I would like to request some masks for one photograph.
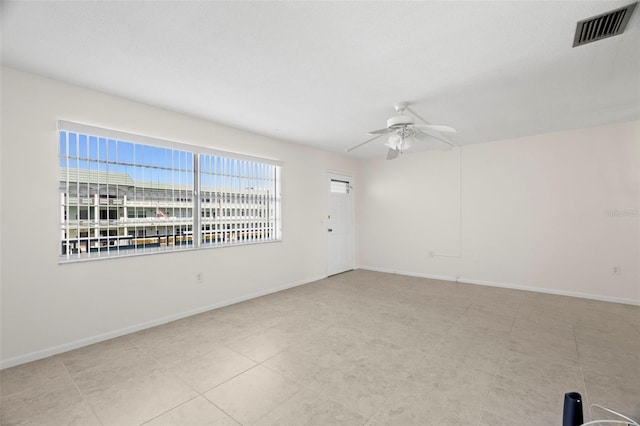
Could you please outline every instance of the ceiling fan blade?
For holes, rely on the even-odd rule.
[[[431,135],[421,131],[417,133],[414,137],[414,139],[418,140],[421,146],[431,150],[447,151],[452,149],[452,145],[438,138],[432,137]]]
[[[385,128],[386,129],[381,129],[373,131],[368,132],[369,135],[376,135],[376,134],[380,135],[388,133],[393,131],[393,129]]]
[[[434,125],[428,124],[430,125],[416,125],[412,126],[414,127],[421,130],[431,130],[440,132],[445,133],[456,133],[456,129],[453,128],[449,126],[443,125]]]
[[[440,136],[429,130],[423,129],[418,129],[421,131],[416,135],[420,138],[421,134],[426,134],[445,143],[451,147],[457,146],[454,143]]]
[[[387,155],[386,160],[392,160],[398,157],[399,153],[399,150],[395,149],[389,148]]]
[[[422,121],[425,125],[430,126],[434,126],[447,128],[452,129],[454,133],[456,129],[450,128],[452,127],[446,126],[432,125],[421,116],[415,112],[412,108],[406,106],[406,110],[415,117]],[[422,131],[452,146],[456,146],[453,143],[429,132],[429,128],[425,129],[419,129]],[[443,132],[451,132],[451,130],[441,130],[432,128],[431,130],[435,130]]]
[[[384,135],[382,134],[381,134],[358,144],[352,147],[345,150],[345,152],[350,152],[360,147],[377,139]]]

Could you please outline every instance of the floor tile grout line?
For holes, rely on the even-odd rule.
[[[141,347],[134,342],[130,342],[135,346],[143,353],[148,356],[152,359],[161,367],[167,371],[174,368],[179,364],[192,361],[199,358],[203,357],[215,351],[220,348],[225,348],[232,351],[237,354],[253,362],[258,362],[228,346],[228,344],[221,344],[217,347],[197,355],[191,356],[176,362],[168,364],[164,362],[157,358],[142,347]],[[166,355],[173,355],[181,349],[177,349],[177,350]]]
[[[201,395],[193,386],[186,382],[169,370],[169,368],[160,362],[151,355],[138,346],[134,341],[128,339],[128,342],[142,353],[148,357],[155,362],[158,368],[162,373],[175,378],[179,380],[198,394],[192,398],[177,405],[171,408],[165,412],[160,415],[170,411]],[[74,384],[85,400],[86,399],[74,381]],[[71,376],[70,372],[68,370],[62,361],[61,361],[67,372]],[[148,422],[153,419],[148,419],[143,422],[143,424]],[[97,418],[97,413],[94,412]],[[101,420],[99,419],[100,423],[102,424]],[[73,378],[71,377],[71,378],[73,382]],[[154,417],[158,417],[159,415]]]
[[[243,423],[241,422],[221,407],[212,401],[203,394],[199,395],[206,400],[208,402],[218,409],[235,422],[239,425],[243,425]]]
[[[408,379],[404,379],[397,386],[396,385],[392,391],[390,391],[386,398],[380,403],[374,411],[366,420],[364,424],[365,425],[369,424],[369,423],[375,416],[385,405],[391,398],[400,388],[403,385],[409,381]]]
[[[154,419],[171,411],[199,397],[201,397],[217,408],[234,421],[240,425],[243,423],[240,422],[212,401],[207,398],[204,394],[224,383],[244,373],[257,366],[257,364],[233,376],[203,392],[198,391],[195,387],[170,370],[172,367],[168,367],[157,360],[151,355],[145,352],[142,348],[138,348],[156,362],[166,375],[167,374],[177,379],[194,391],[197,395],[192,398],[177,405],[151,419],[146,420],[143,424],[147,423]],[[190,361],[196,358],[191,358],[186,362]],[[138,347],[135,342],[131,342],[137,347]],[[199,355],[201,356],[207,355],[205,354]],[[206,353],[213,352],[211,351]]]
[[[252,362],[256,363],[256,365],[260,365],[264,362],[265,362],[269,359],[270,359],[274,356],[276,356],[287,349],[288,347],[280,351],[271,357],[270,357],[266,360],[262,361],[258,361],[239,351],[231,347],[225,345],[224,347],[237,354],[238,355],[243,357]]]
[[[142,422],[139,426],[142,426],[178,408],[202,396],[199,394],[195,396],[183,402],[182,402],[175,406],[170,408],[167,410],[153,417]]]
[[[398,384],[387,396],[378,406],[374,412],[368,417],[358,410],[352,409],[351,410],[361,415],[366,421],[362,425],[367,425],[368,423],[375,415],[386,402],[400,387],[406,380],[406,379]],[[321,393],[317,392],[317,393],[321,394],[323,398],[327,399],[342,406],[341,402],[335,399],[330,396],[327,396]],[[310,390],[315,392],[312,386],[315,380],[307,386]],[[386,343],[393,344],[393,343],[388,341],[383,338],[378,338]],[[394,294],[401,294],[401,292],[397,292]],[[361,330],[355,329],[359,332]],[[423,358],[427,356],[424,354]],[[374,337],[368,336],[372,338]]]
[[[318,391],[313,385],[319,380],[316,378],[306,385],[307,389],[318,394],[323,398],[344,407],[343,402],[339,400],[331,395],[327,395],[326,393]],[[357,409],[352,407],[345,407],[345,408],[358,414],[365,418],[368,416]],[[328,367],[324,369],[330,370],[331,368]]]
[[[582,383],[585,394],[583,398],[583,403],[586,398],[587,403],[592,403],[588,393],[585,376],[584,373],[583,362],[580,349],[577,341],[577,337],[575,331],[575,319],[572,311],[569,309],[569,314],[572,326],[574,340],[576,348],[576,352],[578,357],[578,367],[579,365],[582,381]],[[586,407],[588,412],[590,412],[589,407]],[[583,407],[583,415],[585,414],[584,411],[584,404]],[[592,419],[588,419],[588,421]]]
[[[489,396],[495,387],[497,380],[499,374],[501,370],[506,358],[506,354],[508,350],[508,342],[502,350],[501,357],[493,375],[492,381],[491,385],[484,398],[482,406],[480,410],[480,416],[477,425],[480,426],[485,412],[485,408],[488,401]],[[507,338],[511,335],[517,318],[521,308],[521,304],[518,304],[518,307],[514,316],[512,322]]]
[[[405,378],[389,393],[383,402],[379,404],[375,411],[366,420],[364,424],[366,426],[385,405],[390,399],[400,388],[403,384],[410,382],[409,378]],[[432,350],[422,356],[419,361],[415,362],[414,369],[422,363],[435,349],[438,345],[444,341],[450,332],[453,327],[453,324],[448,330],[439,340],[433,347]]]
[[[1,408],[1,400],[4,399],[32,391],[31,387],[26,388],[18,391],[14,391],[13,393],[6,393],[8,394],[3,393],[4,388],[2,387],[3,380],[0,375],[0,408]],[[66,372],[62,374],[69,374],[63,364],[62,360],[58,359],[57,361],[60,365]],[[56,377],[51,378],[45,378],[44,380],[47,384],[56,379]],[[20,368],[20,365],[15,367],[9,367],[12,368]],[[5,370],[0,370],[0,374]],[[52,356],[51,358],[56,357]]]
[[[206,390],[202,392],[197,391],[194,387],[194,390],[204,396],[204,394],[209,392],[224,384],[257,367],[261,365],[260,364],[256,364],[230,377]]]
[[[159,366],[163,367],[167,367],[167,365],[159,360],[156,356],[153,355],[147,350],[143,347],[139,345],[133,340],[131,340],[131,343],[141,352],[146,355],[158,364]],[[177,350],[173,352],[171,353],[177,352]]]
[[[138,345],[135,341],[131,340],[130,343],[134,346],[142,353],[147,356],[156,363],[159,367],[166,368],[166,365],[159,360],[151,354],[146,350]]]
[[[73,377],[64,362],[64,361],[60,360],[60,362],[65,370],[68,376],[75,388],[78,392],[79,393],[83,400],[91,410],[95,417],[98,421],[100,424],[104,426],[104,424],[101,419],[96,412],[93,406],[88,400],[75,381]]]
[[[281,402],[277,404],[268,410],[252,423],[258,423],[269,414],[277,409],[293,398],[304,390],[304,388],[303,387],[299,387],[299,389],[295,391],[292,395],[286,398]]]
[[[147,353],[136,345],[135,342],[130,342],[135,346],[142,352],[146,354],[150,358],[155,361],[159,368],[162,373],[174,378],[181,382],[194,391],[197,395],[172,407],[164,412],[150,419],[144,421],[141,425],[147,423],[155,418],[167,413],[173,410],[202,395],[192,386],[170,370],[167,366],[160,362],[151,355]]]
[[[394,392],[402,385],[404,381],[400,382],[391,392],[390,390],[389,396],[378,407],[372,415],[368,420],[364,414],[356,410],[345,407],[341,402],[329,396],[324,395],[316,391],[312,386],[315,380],[308,384],[304,384],[292,378],[287,377],[283,374],[273,369],[268,366],[263,364],[283,352],[282,350],[281,352],[266,360],[261,363],[264,367],[269,369],[281,375],[287,379],[293,381],[301,386],[301,391],[306,389],[317,394],[326,399],[339,405],[344,407],[344,408],[359,414],[364,418],[367,419],[364,424],[370,420],[370,419],[379,409]],[[394,343],[380,338],[380,340],[391,345],[395,345]],[[425,354],[421,359],[425,358],[427,355]]]
[[[240,422],[212,401],[205,396],[205,392],[206,393],[220,385],[246,372],[255,367],[255,365],[250,368],[226,380],[207,390],[203,392],[198,391],[195,387],[174,373],[170,371],[166,371],[166,373],[182,382],[196,393],[197,395],[190,399],[181,403],[161,414],[161,415],[173,410],[186,403],[196,398],[201,397],[217,408],[241,426],[242,423]],[[145,423],[152,420],[153,419],[148,419]]]

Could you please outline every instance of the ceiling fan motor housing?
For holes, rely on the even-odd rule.
[[[413,119],[411,117],[403,115],[399,115],[401,116],[396,116],[388,119],[387,123],[387,127],[390,129],[397,129],[405,127],[409,125],[413,125],[414,123]]]

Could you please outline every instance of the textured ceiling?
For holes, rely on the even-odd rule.
[[[640,118],[640,10],[636,10],[624,34],[572,49],[576,21],[625,5],[629,1],[443,2],[107,2],[2,2],[2,64],[273,137],[338,152],[369,138],[365,132],[384,127],[396,101],[410,101],[415,111],[432,123],[451,125],[459,131],[450,138],[461,145],[631,120]],[[348,155],[361,158],[385,154],[384,137]]]

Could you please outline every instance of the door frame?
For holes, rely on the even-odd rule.
[[[349,182],[349,199],[350,215],[349,219],[351,228],[351,237],[349,243],[352,258],[350,264],[351,270],[356,269],[356,247],[355,204],[354,182],[354,178],[353,174],[332,170],[326,170],[324,175],[325,189],[323,218],[322,221],[323,231],[325,235],[324,253],[325,257],[325,276],[329,276],[329,250],[328,215],[330,207],[330,202],[331,192],[330,190],[331,180],[344,180]],[[336,275],[342,272],[339,272],[331,275]]]

